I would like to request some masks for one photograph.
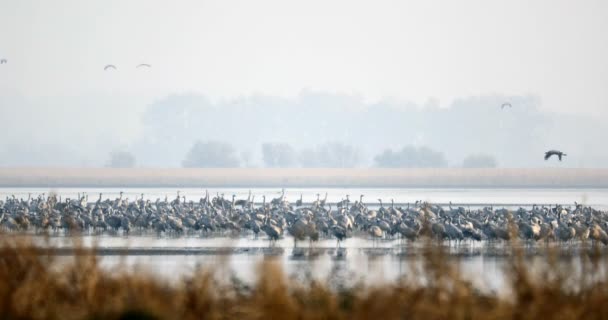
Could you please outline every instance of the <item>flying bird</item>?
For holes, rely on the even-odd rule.
[[[545,155],[544,159],[547,160],[552,156],[554,155],[558,156],[560,162],[562,160],[562,156],[564,156],[568,155],[560,151],[556,150],[550,150],[546,152]]]
[[[104,67],[104,71],[106,71],[110,69],[112,69],[116,70],[117,68],[113,65],[109,64],[111,65],[107,65]]]
[[[0,59],[0,64],[6,64],[7,62],[7,60],[5,59]]]
[[[501,106],[501,109],[504,109],[506,107],[512,108],[512,106],[509,102],[505,102],[507,103],[503,103]]]
[[[137,65],[136,69],[137,68],[146,67],[151,68],[151,65],[143,63],[144,64],[141,64]]]

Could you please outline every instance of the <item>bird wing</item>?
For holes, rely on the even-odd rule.
[[[111,69],[109,68],[115,69],[117,68],[113,65],[106,65],[104,68],[104,70]]]
[[[148,64],[140,64],[136,67],[138,68],[143,67],[148,67],[148,68],[152,66]]]
[[[545,155],[544,160],[548,160],[553,154],[553,153],[549,151],[550,152],[546,152]]]
[[[504,103],[501,105],[501,109],[503,109],[508,106],[508,107],[512,107],[513,106],[509,103]]]

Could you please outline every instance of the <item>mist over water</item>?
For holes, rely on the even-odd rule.
[[[466,162],[466,166],[531,167],[607,167],[608,152],[602,145],[608,125],[602,119],[608,107],[606,55],[608,46],[601,31],[608,29],[608,5],[600,1],[511,1],[499,4],[477,0],[453,1],[382,1],[355,3],[346,0],[285,3],[279,0],[247,1],[109,1],[81,3],[65,0],[52,2],[28,0],[0,3],[0,58],[8,62],[0,66],[0,118],[2,122],[0,166],[42,166],[87,167],[114,166],[181,167],[195,143],[217,142],[232,155],[195,166],[269,166],[262,153],[263,143],[287,145],[292,161],[281,162],[280,166],[361,167],[380,165],[375,157],[389,149],[397,154],[405,147],[417,148],[420,154],[438,154],[434,162],[424,158],[417,162],[397,161],[399,166],[462,166],[466,159],[486,159],[485,163]],[[543,153],[553,148],[568,153],[564,162],[542,160]],[[128,152],[134,161],[112,158]],[[107,64],[117,68],[103,71]],[[144,62],[150,68],[136,68]],[[513,107],[501,109],[505,102]]]
[[[103,107],[116,99],[107,102],[79,100],[71,101],[68,105],[80,105],[82,109],[70,107],[61,111],[33,106],[23,109],[10,109],[11,100],[3,99],[0,117],[4,119],[27,119],[27,121],[6,121],[4,130],[8,133],[0,143],[0,166],[72,166],[95,167],[117,162],[110,154],[131,153],[135,166],[154,167],[181,167],[195,142],[218,142],[231,148],[231,161],[218,159],[232,166],[255,167],[267,166],[262,153],[262,145],[266,143],[287,145],[294,160],[282,166],[345,167],[366,167],[379,165],[373,160],[386,149],[398,152],[404,147],[427,148],[445,160],[426,163],[424,158],[412,166],[441,166],[460,167],[468,156],[485,155],[500,167],[606,167],[608,152],[602,145],[604,133],[608,127],[601,119],[590,116],[555,113],[541,107],[542,103],[536,96],[511,96],[495,95],[461,98],[444,108],[434,104],[420,106],[413,103],[384,101],[371,103],[356,95],[331,94],[324,92],[303,91],[298,97],[286,98],[258,95],[213,102],[200,94],[171,95],[153,102],[138,111]],[[569,155],[562,161],[543,161],[543,152],[550,149],[564,150]],[[507,100],[514,106],[503,110],[500,106]],[[339,160],[340,156],[346,157],[348,161]]]

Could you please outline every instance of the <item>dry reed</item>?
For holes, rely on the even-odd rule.
[[[211,269],[201,269],[177,282],[169,282],[145,273],[129,271],[112,272],[101,268],[93,250],[84,249],[69,263],[59,263],[52,249],[41,249],[9,237],[0,238],[0,318],[5,319],[306,319],[582,319],[602,319],[608,317],[608,278],[601,268],[602,254],[592,248],[566,257],[558,254],[546,254],[539,274],[533,274],[528,268],[521,250],[513,249],[506,272],[508,285],[513,295],[506,297],[477,291],[469,281],[464,280],[453,258],[446,259],[446,254],[440,247],[431,244],[420,254],[423,264],[404,279],[391,284],[376,286],[356,285],[346,288],[334,288],[317,281],[299,282],[288,279],[278,264],[268,261],[259,266],[257,283],[250,287],[235,279],[220,282]],[[582,270],[574,271],[577,259]],[[424,277],[424,284],[416,280]]]

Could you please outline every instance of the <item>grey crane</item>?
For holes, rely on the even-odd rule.
[[[547,160],[551,158],[551,157],[555,155],[558,156],[560,162],[561,160],[562,162],[562,157],[568,155],[560,151],[556,150],[550,150],[546,152],[545,153],[544,159]]]

